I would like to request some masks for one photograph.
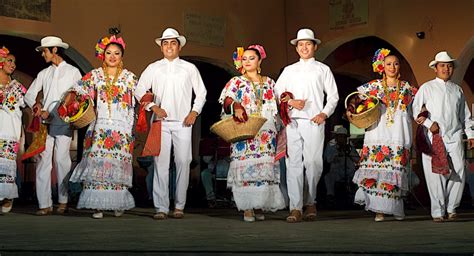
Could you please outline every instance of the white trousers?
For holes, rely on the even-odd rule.
[[[431,156],[422,153],[422,158],[424,173],[431,203],[431,215],[434,219],[445,215],[447,210],[448,213],[456,213],[456,209],[460,204],[464,188],[465,182],[464,153],[462,141],[454,143],[445,143],[447,152],[452,161],[453,166],[450,169],[450,174],[446,176],[432,173]]]
[[[171,147],[173,146],[174,151],[174,160],[176,168],[176,180],[175,203],[175,208],[183,210],[186,202],[186,195],[189,182],[190,164],[192,160],[192,127],[185,127],[182,122],[162,121],[161,146],[161,151],[159,156],[154,158],[154,169],[153,192],[153,199],[155,208],[157,212],[169,213],[169,184],[170,162]]]
[[[66,136],[53,136],[47,135],[45,150],[39,155],[39,159],[36,170],[36,192],[39,204],[39,208],[47,208],[52,206],[51,177],[53,166],[53,162],[56,171],[58,184],[58,203],[68,203],[67,181],[65,179],[71,168],[70,145],[73,138]]]
[[[323,158],[322,158],[324,143],[324,125],[318,125],[306,119],[292,119],[290,124],[286,127],[287,141],[287,146],[288,158],[286,158],[287,176],[287,182],[290,210],[302,210],[303,205],[311,205],[315,203],[317,189],[317,185],[321,177],[323,169]],[[303,192],[307,184],[307,195],[304,200]]]

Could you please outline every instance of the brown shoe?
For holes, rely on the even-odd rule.
[[[445,221],[443,217],[434,217],[433,220],[433,222],[437,223],[441,223]]]
[[[56,208],[56,213],[61,214],[63,214],[67,212],[68,211],[67,204],[68,203],[60,203],[58,206],[57,210]]]
[[[156,213],[153,217],[153,219],[160,220],[164,220],[168,218],[166,217],[168,217],[166,213],[162,212],[160,212]]]
[[[458,217],[456,213],[448,213],[448,216],[447,221],[454,221],[458,220]]]
[[[49,207],[47,208],[43,208],[39,209],[36,213],[37,216],[42,216],[51,215],[53,211],[53,207]]]
[[[288,223],[292,223],[301,222],[302,220],[302,214],[300,210],[299,210],[293,209],[295,210],[291,210],[290,214],[286,219],[286,220]]]
[[[306,208],[304,212],[304,217],[302,218],[306,221],[314,221],[316,218],[317,214],[316,205],[312,204],[314,205],[310,205],[306,206]]]
[[[172,212],[172,217],[177,219],[181,219],[184,218],[184,213],[182,209],[175,209],[173,213]]]

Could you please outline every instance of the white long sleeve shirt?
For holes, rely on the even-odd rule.
[[[329,117],[334,111],[339,99],[338,90],[332,72],[328,66],[312,58],[307,60],[300,59],[300,61],[286,67],[276,82],[275,90],[277,98],[285,91],[291,92],[294,96],[295,99],[306,99],[305,107],[301,110],[293,109],[290,112],[290,118],[296,118],[311,119],[321,112],[325,113]],[[324,93],[327,93],[327,102],[324,107]]]
[[[469,139],[474,138],[474,123],[471,119],[471,113],[467,104],[462,88],[458,85],[450,81],[446,82],[440,78],[436,78],[423,84],[420,88],[415,96],[413,104],[413,115],[415,119],[421,111],[423,105],[425,105],[429,113],[429,118],[427,118],[423,124],[425,127],[430,128],[433,122],[437,122],[440,129],[440,135],[442,136],[444,143],[456,142],[462,140],[462,132],[463,128]]]
[[[25,102],[31,109],[36,102],[36,98],[39,92],[43,90],[43,98],[42,100],[43,110],[51,112],[64,93],[74,85],[78,81],[82,78],[80,71],[75,67],[69,64],[65,61],[62,61],[58,66],[52,65],[40,71],[35,79],[30,86],[25,96]]]
[[[154,104],[147,106],[148,109],[155,104],[161,107],[167,114],[165,120],[174,121],[184,121],[185,118],[192,110],[200,114],[206,100],[207,91],[198,70],[193,64],[179,58],[170,61],[165,58],[150,64],[143,72],[140,77],[135,94],[138,101],[143,96],[150,87],[154,95]],[[192,95],[193,91],[196,96],[192,105]]]

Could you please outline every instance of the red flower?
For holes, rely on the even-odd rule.
[[[404,105],[408,105],[411,101],[412,97],[409,95],[405,95],[402,100],[402,101]]]
[[[269,137],[270,136],[266,133],[263,133],[261,137],[261,141],[265,143],[268,141]]]
[[[369,94],[372,96],[376,96],[377,95],[377,91],[375,90],[371,90]]]
[[[366,179],[365,182],[365,187],[369,188],[373,187],[373,186],[376,182],[376,180],[374,179]]]
[[[112,138],[108,137],[107,137],[104,142],[104,144],[105,148],[110,150],[114,145],[116,143],[114,143]]]
[[[408,161],[408,150],[404,150],[404,151],[401,156],[400,161],[401,165],[406,165]]]
[[[391,191],[394,190],[395,186],[391,184],[385,183],[384,185],[387,191]]]
[[[362,155],[367,155],[369,152],[369,150],[367,146],[364,146],[362,150]]]
[[[130,101],[130,95],[128,94],[124,94],[123,98],[123,102],[127,103],[128,104],[132,103]]]
[[[117,96],[119,93],[119,88],[117,86],[113,86],[113,97],[117,97]]]
[[[130,142],[129,151],[130,149],[130,154],[133,154],[134,148],[134,142],[132,142],[131,144]]]
[[[384,155],[389,155],[390,151],[389,147],[385,146],[382,146],[381,151],[382,151]]]
[[[85,75],[84,76],[82,79],[84,81],[90,79],[91,75],[91,72],[90,72]]]
[[[267,100],[271,100],[273,97],[273,92],[271,89],[269,90],[264,94],[264,98]]]
[[[383,153],[379,151],[376,155],[376,158],[377,162],[381,162],[383,161],[385,157]]]
[[[390,92],[390,99],[393,101],[397,100],[397,93],[396,92],[392,92],[391,94]]]
[[[90,148],[92,145],[92,137],[87,137],[84,143],[84,146],[86,150]]]

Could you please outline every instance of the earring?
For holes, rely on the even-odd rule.
[[[121,60],[118,66],[120,69],[123,69],[123,61]]]
[[[261,72],[261,68],[259,66],[257,69],[257,73],[260,74]]]
[[[103,61],[102,66],[103,70],[105,71],[107,69],[107,65],[105,61]]]
[[[401,76],[400,72],[399,74],[398,72],[397,79],[399,80]]]
[[[246,71],[245,69],[242,69],[241,73],[243,74],[241,75],[245,75]]]

